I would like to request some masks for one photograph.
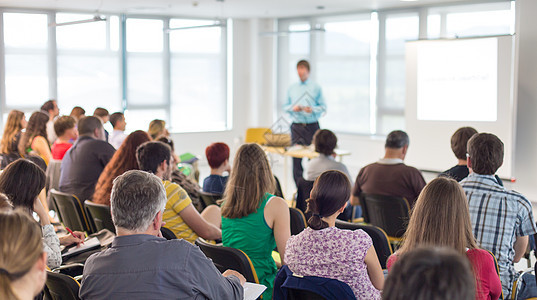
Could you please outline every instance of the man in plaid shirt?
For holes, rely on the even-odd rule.
[[[484,249],[491,251],[496,257],[499,267],[503,293],[506,299],[510,299],[513,283],[517,277],[513,263],[519,261],[527,249],[528,235],[536,234],[537,230],[532,211],[532,206],[529,200],[519,193],[511,190],[507,190],[497,182],[494,175],[503,162],[504,146],[501,140],[493,134],[485,133],[479,133],[472,136],[467,145],[468,166],[471,171],[470,175],[460,182],[467,195],[474,236],[479,246]]]

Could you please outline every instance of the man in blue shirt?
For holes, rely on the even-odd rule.
[[[309,61],[302,60],[297,63],[297,71],[300,81],[290,86],[285,104],[284,109],[290,116],[292,120],[291,133],[292,143],[295,145],[310,145],[314,134],[319,128],[318,120],[326,110],[326,106],[323,98],[322,91],[319,85],[309,80],[310,68]],[[303,170],[301,158],[293,158],[293,175],[296,185],[302,178]]]

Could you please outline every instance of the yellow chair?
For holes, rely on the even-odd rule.
[[[258,127],[260,128],[248,128],[246,132],[245,141],[245,143],[256,143],[261,145],[266,144],[265,133],[272,133],[272,130],[269,128]]]

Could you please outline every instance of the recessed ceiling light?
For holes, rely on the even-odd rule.
[[[399,0],[402,2],[416,2],[419,0]]]
[[[316,9],[321,10],[325,9],[325,7],[323,6],[316,6]]]

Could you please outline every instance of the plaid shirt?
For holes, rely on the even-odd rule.
[[[470,216],[474,235],[479,246],[484,249],[491,251],[496,257],[499,266],[504,296],[510,297],[512,286],[516,277],[513,262],[515,253],[514,244],[517,236],[525,236],[535,234],[537,231],[532,212],[532,205],[524,196],[517,192],[506,190],[503,186],[499,185],[493,175],[481,175],[472,173],[460,182],[468,198]]]

